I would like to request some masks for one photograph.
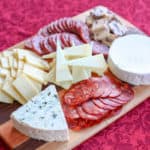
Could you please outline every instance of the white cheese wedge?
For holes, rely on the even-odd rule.
[[[57,82],[68,81],[72,81],[73,79],[71,73],[69,69],[69,67],[67,63],[67,61],[64,56],[62,49],[61,50],[60,46],[57,47],[56,56],[56,80]]]
[[[61,106],[55,86],[51,85],[48,87],[38,95],[31,99],[29,102],[12,113],[11,118],[13,122],[15,128],[24,134],[32,138],[40,140],[49,141],[66,141],[69,139],[69,135],[68,128]]]
[[[89,71],[86,69],[82,67],[74,66],[73,65],[72,69],[73,83],[75,83],[89,78],[91,75],[90,71]]]
[[[142,35],[129,35],[122,37],[115,40],[110,48],[108,60],[109,67],[112,72],[120,79],[126,82],[130,83],[134,85],[149,85],[150,83],[150,38],[146,36]]]
[[[68,57],[73,58],[84,57],[92,55],[92,45],[90,44],[82,44],[82,45],[70,47],[69,48],[65,48],[63,51],[64,56],[68,58],[70,58]],[[55,58],[56,56],[56,52],[55,52],[42,56],[44,59]]]
[[[99,69],[104,68],[105,65],[106,67],[106,63],[103,55],[102,54],[98,54],[100,55],[91,56],[77,59],[69,61],[68,64],[71,66],[85,67],[93,69],[96,68],[94,69]]]
[[[44,71],[40,69],[34,67],[28,64],[25,64],[24,67],[23,72],[30,77],[35,80],[41,83],[42,83],[46,84],[47,82],[46,83],[47,79],[47,72]]]
[[[10,76],[10,71],[8,69],[0,68],[0,76],[4,77],[9,76]]]
[[[13,78],[9,77],[8,76],[5,80],[5,81],[2,87],[2,90],[15,100],[19,102],[21,104],[25,104],[26,102],[24,98],[16,91],[12,84],[13,80]]]
[[[30,81],[26,75],[22,74],[21,75],[17,77],[18,78],[14,80],[12,84],[16,90],[17,90],[19,94],[23,96],[26,101],[27,101],[39,93],[38,89],[37,89],[33,83],[33,82]]]

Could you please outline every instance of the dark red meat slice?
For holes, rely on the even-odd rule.
[[[38,33],[39,34],[43,36],[45,36],[45,37],[50,35],[47,29],[47,26],[46,26],[42,28],[41,28]]]
[[[108,110],[114,110],[116,107],[109,105],[106,104],[102,102],[103,100],[102,101],[99,97],[99,99],[93,99],[93,103],[95,103],[98,107]]]
[[[82,119],[93,120],[97,120],[102,118],[102,115],[92,115],[85,112],[81,106],[78,106],[77,109],[77,111],[79,115]]]
[[[45,54],[50,53],[54,51],[52,47],[50,45],[48,41],[48,38],[47,38],[43,40],[43,49],[45,50]]]
[[[80,117],[76,109],[76,108],[68,106],[69,105],[63,104],[62,107],[63,105],[63,110],[65,114],[66,117],[70,119],[76,119]]]
[[[102,108],[98,107],[97,108],[97,104],[96,106],[91,100],[89,101],[88,101],[82,104],[82,106],[83,110],[89,114],[96,115],[101,115],[99,114],[103,115],[107,113],[108,111]]]
[[[101,43],[96,41],[92,41],[91,43],[93,47],[92,49],[92,53],[93,55],[100,54],[104,54],[102,55],[107,56],[109,51],[109,48],[105,45]]]
[[[109,98],[110,100],[115,102],[121,105],[125,104],[126,103],[128,102],[117,99],[117,97],[113,98]]]
[[[29,40],[25,41],[24,47],[28,49],[32,49],[32,46],[31,39],[27,39]]]
[[[31,40],[32,45],[32,49],[38,54],[40,55],[44,53],[43,52],[40,46],[40,42],[45,39],[44,38],[43,36],[34,36]]]

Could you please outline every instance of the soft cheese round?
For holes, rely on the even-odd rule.
[[[134,85],[149,85],[150,83],[150,38],[147,36],[141,35],[137,35],[133,34],[135,35],[128,35],[117,39],[113,42],[111,47],[110,48],[108,59],[108,62],[110,70],[120,79],[126,82],[130,83]]]

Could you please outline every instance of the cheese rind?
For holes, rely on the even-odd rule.
[[[65,141],[69,139],[68,127],[59,101],[55,86],[51,85],[50,86],[46,88],[46,89],[36,96],[29,101],[28,103],[21,107],[19,109],[12,113],[11,118],[14,124],[14,127],[21,132],[26,135],[32,138],[47,141]]]
[[[115,40],[110,48],[108,60],[109,67],[112,72],[120,79],[126,82],[130,83],[134,85],[149,85],[150,83],[150,58],[149,60],[150,52],[150,38],[146,36],[140,35],[128,35],[123,37],[122,37]]]

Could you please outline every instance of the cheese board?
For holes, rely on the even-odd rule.
[[[69,130],[70,139],[66,142],[49,142],[47,143],[45,142],[32,139],[22,134],[15,129],[12,122],[9,118],[11,114],[17,108],[21,106],[17,103],[14,103],[10,105],[8,104],[4,104],[0,103],[0,136],[3,140],[8,146],[9,148],[18,150],[21,149],[23,150],[28,149],[32,149],[47,150],[50,148],[56,150],[62,150],[71,149],[78,145],[87,139],[103,129],[124,115],[132,109],[141,103],[147,98],[150,96],[150,86],[134,86],[133,89],[135,93],[134,99],[133,99],[123,106],[119,112],[117,114],[109,116],[104,119],[99,123],[93,126],[86,129],[83,129],[79,132],[71,130]],[[88,10],[88,11],[82,13],[77,16],[73,17],[74,20],[80,20],[84,21],[91,11],[92,10]],[[137,29],[136,27],[135,27],[127,21],[122,18],[116,14],[115,15],[125,26]],[[20,49],[24,47],[24,41],[10,48],[7,49],[12,50],[15,48],[20,48]],[[59,94],[61,95],[61,91]],[[42,82],[44,81],[39,80]],[[57,55],[57,54],[58,53],[54,54]]]

